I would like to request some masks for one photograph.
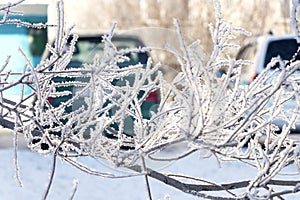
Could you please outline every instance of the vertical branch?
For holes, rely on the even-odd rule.
[[[52,169],[50,175],[49,181],[44,195],[43,198],[43,200],[46,200],[50,191],[52,185],[55,172],[56,167],[56,163],[57,155],[58,148],[57,148],[53,155],[52,162]]]
[[[78,187],[78,179],[75,179],[73,182],[73,190],[69,199],[69,200],[73,200],[74,197]]]
[[[0,69],[0,73],[2,73],[7,66],[11,58],[11,56],[7,56],[7,58],[4,63]],[[1,75],[0,78],[0,89],[4,87],[4,84],[1,82],[4,82],[4,77],[3,79]],[[3,93],[1,90],[0,95],[0,103],[3,104],[3,97],[4,99],[3,94]],[[0,115],[3,116],[4,109],[2,108],[4,107],[0,107]]]
[[[148,198],[150,200],[152,200],[152,197],[150,187],[149,179],[147,169],[145,159],[141,154],[142,166],[142,168],[144,172],[147,172],[144,176],[145,180],[145,184]]]
[[[292,0],[292,4],[291,19],[291,25],[296,35],[297,42],[300,43],[300,34],[298,25],[297,14],[297,9],[299,6],[299,0]]]
[[[14,136],[13,140],[14,144],[14,157],[15,173],[15,177],[19,186],[22,187],[22,182],[19,174],[19,170],[18,155],[18,129],[17,131],[18,127],[17,128],[18,124],[18,117],[16,113],[15,116],[15,121]]]
[[[57,2],[58,19],[58,25],[57,34],[55,42],[55,46],[56,54],[58,54],[60,56],[63,47],[62,45],[62,41],[64,29],[64,7],[63,0],[61,0]]]

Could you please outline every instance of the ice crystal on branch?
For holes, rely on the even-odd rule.
[[[268,198],[299,191],[299,185],[292,181],[286,183],[293,188],[289,191],[269,189],[269,185],[282,185],[286,184],[275,179],[282,169],[293,163],[299,164],[299,144],[288,138],[290,131],[299,120],[299,79],[293,75],[299,68],[299,63],[293,59],[285,63],[280,57],[273,59],[259,76],[247,86],[243,86],[240,81],[243,67],[247,67],[251,61],[233,59],[227,51],[238,48],[233,40],[240,34],[249,34],[241,28],[235,28],[233,24],[222,19],[219,1],[214,1],[216,13],[216,21],[209,28],[214,47],[207,60],[203,57],[203,52],[196,51],[201,41],[187,43],[182,32],[178,20],[173,20],[181,49],[177,50],[170,46],[165,48],[177,58],[180,71],[171,82],[165,81],[160,70],[161,64],[155,64],[150,57],[146,64],[139,63],[121,67],[122,63],[129,62],[131,53],[142,53],[151,51],[150,48],[142,47],[119,49],[113,42],[115,23],[109,34],[103,36],[104,51],[103,56],[95,55],[93,62],[70,68],[71,59],[76,49],[77,35],[71,33],[73,28],[65,30],[62,1],[57,3],[59,15],[57,29],[57,37],[53,45],[46,45],[50,55],[37,66],[33,66],[24,52],[20,49],[20,54],[26,62],[23,73],[5,72],[4,70],[10,61],[10,56],[4,62],[0,72],[1,84],[0,92],[1,122],[4,126],[14,129],[16,133],[24,134],[31,149],[39,153],[53,155],[53,169],[45,197],[47,197],[52,181],[57,157],[88,173],[104,177],[116,178],[116,175],[93,170],[76,161],[73,157],[87,156],[99,160],[104,160],[116,167],[126,167],[145,177],[147,187],[149,187],[148,177],[152,177],[188,193],[199,196],[213,198],[205,192],[224,190],[233,198]],[[257,169],[257,175],[243,184],[235,183],[224,185],[190,185],[170,175],[162,174],[148,167],[147,160],[157,161],[176,160],[203,150],[216,157],[219,161],[228,160],[240,161]],[[25,96],[22,89],[19,102],[12,102],[4,97],[3,92],[17,85],[26,86],[32,88],[32,94]],[[159,92],[160,98],[157,107],[151,111],[148,117],[143,116],[142,105],[152,92]],[[160,153],[174,145],[182,146],[185,151],[173,157],[162,158]],[[284,103],[293,99],[298,103],[292,111],[283,112]],[[276,118],[284,119],[287,123],[280,132],[272,122]],[[65,97],[66,101],[61,102],[57,105],[51,104],[52,99]],[[230,190],[243,187],[245,191],[239,196]],[[8,83],[9,78],[17,75],[19,79]],[[12,4],[2,9],[9,14]],[[131,123],[131,131],[127,132],[127,123]],[[271,70],[276,65],[280,65],[279,69]],[[220,76],[221,69],[227,72]],[[294,9],[299,3],[294,1]],[[4,18],[3,23],[11,23]],[[294,28],[298,31],[295,21]]]

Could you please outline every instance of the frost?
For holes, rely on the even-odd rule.
[[[0,70],[1,80],[0,94],[1,120],[2,126],[15,129],[15,135],[23,133],[28,142],[28,147],[40,154],[52,155],[53,167],[50,177],[54,175],[56,158],[59,158],[88,173],[103,177],[116,178],[120,176],[96,171],[78,162],[74,158],[85,156],[98,160],[104,160],[114,167],[123,167],[136,171],[132,175],[144,175],[147,184],[148,177],[152,177],[188,193],[209,198],[214,198],[205,192],[207,188],[213,191],[224,190],[232,197],[238,197],[230,190],[241,187],[245,190],[240,198],[270,198],[282,195],[278,189],[269,187],[269,183],[278,184],[275,179],[281,170],[292,163],[299,165],[299,145],[289,138],[290,131],[299,121],[299,80],[293,76],[300,66],[299,62],[289,61],[285,63],[280,57],[272,59],[265,70],[248,86],[242,86],[240,82],[243,67],[250,65],[250,61],[236,60],[229,55],[228,50],[238,48],[233,39],[239,34],[250,35],[243,28],[235,28],[233,24],[222,19],[220,3],[214,0],[216,22],[208,27],[215,47],[207,59],[197,48],[201,44],[199,40],[189,43],[185,39],[178,21],[174,20],[180,46],[179,50],[167,45],[165,49],[175,56],[181,69],[171,83],[164,80],[160,63],[154,63],[150,57],[146,65],[140,64],[119,67],[120,63],[126,62],[130,59],[127,54],[149,52],[152,48],[142,47],[118,49],[112,41],[116,25],[114,23],[110,33],[103,36],[104,50],[103,57],[96,56],[93,63],[84,64],[78,68],[68,68],[74,51],[78,36],[71,34],[72,28],[64,29],[63,2],[59,1],[57,5],[59,14],[57,28],[57,37],[53,46],[46,46],[51,55],[37,66],[33,65],[21,49],[20,54],[27,63],[23,73],[4,72],[11,58],[5,60]],[[226,160],[236,160],[257,169],[257,175],[245,184],[232,183],[228,188],[207,181],[205,185],[190,185],[181,180],[197,179],[183,176],[176,180],[170,175],[162,174],[149,168],[145,160],[158,161],[167,161],[181,159],[195,152],[208,156],[215,156],[219,162]],[[16,85],[27,86],[32,89],[32,95],[24,96],[24,88],[20,93],[20,99],[13,102],[4,96],[3,92]],[[142,104],[152,92],[159,92],[160,100],[147,117],[143,116]],[[164,158],[159,155],[177,145],[183,147],[184,152],[174,157]],[[4,17],[1,23],[11,23],[39,28],[47,25],[40,24],[34,25],[15,20],[9,21]],[[283,110],[284,103],[291,100],[296,100],[297,106],[286,113]],[[272,122],[276,119],[282,119],[287,122],[280,132]],[[7,83],[8,78],[18,75],[18,80]],[[272,71],[272,67],[279,63],[282,70]],[[300,189],[292,182],[288,182],[290,186],[294,186],[294,193]],[[298,36],[297,21],[293,20],[293,25]],[[226,73],[221,76],[217,75],[224,66]],[[45,196],[46,199],[52,182],[51,177]],[[66,98],[55,105],[52,100]],[[293,1],[294,12],[299,1]],[[76,192],[77,181],[71,196]],[[8,16],[10,9],[3,9]],[[128,124],[132,125],[128,133]],[[18,168],[16,161],[16,173]]]
[[[292,0],[291,18],[291,25],[296,35],[297,42],[299,43],[300,41],[300,35],[298,25],[297,12],[298,14],[297,10],[299,7],[299,1],[297,0]]]

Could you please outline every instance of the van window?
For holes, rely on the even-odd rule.
[[[287,61],[291,60],[294,54],[296,53],[299,46],[296,41],[295,39],[286,39],[282,40],[279,40],[270,42],[268,46],[266,56],[265,55],[264,67],[264,69],[274,56],[275,57],[280,56],[282,59]],[[298,60],[300,60],[300,56],[299,55],[295,58]],[[280,65],[275,65],[273,68],[273,69],[278,67]]]

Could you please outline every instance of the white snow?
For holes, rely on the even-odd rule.
[[[74,199],[79,200],[85,199],[94,200],[104,199],[117,200],[142,200],[146,198],[144,179],[142,176],[120,179],[107,179],[86,174],[66,163],[59,160],[54,178],[54,182],[49,195],[48,199],[55,200],[60,200],[69,199],[73,188],[73,183],[77,178],[79,183]],[[18,154],[20,169],[20,176],[24,187],[18,187],[16,179],[14,177],[14,173],[13,148],[2,148],[0,151],[0,199],[13,200],[41,199],[45,191],[50,172],[51,164],[51,156],[42,156],[28,150],[20,150]],[[186,158],[163,167],[163,172],[171,172],[189,175],[214,182],[231,182],[237,180],[245,180],[250,177],[254,177],[256,172],[252,169],[238,163],[232,162],[222,162],[220,167],[216,159],[213,157],[206,159],[201,159],[198,152]],[[172,200],[190,200],[198,198],[180,191],[150,178],[151,189],[154,200],[163,199],[167,196]],[[107,172],[117,172],[126,175],[129,171],[113,169],[102,162],[84,158],[83,161],[92,168]],[[295,195],[289,199],[296,199]]]

